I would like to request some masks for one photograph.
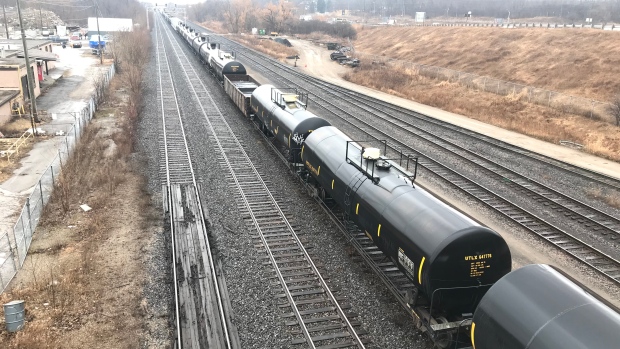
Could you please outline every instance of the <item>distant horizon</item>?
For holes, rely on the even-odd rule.
[[[144,3],[159,4],[169,4],[169,3],[181,5],[190,5],[205,2],[205,0],[183,0],[167,1],[147,0],[141,0],[139,1]]]

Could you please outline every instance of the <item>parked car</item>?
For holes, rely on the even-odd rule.
[[[69,38],[65,36],[51,35],[47,38],[50,40],[55,43],[67,43],[69,40]]]
[[[70,41],[69,45],[73,48],[81,48],[82,46],[82,42],[79,40],[70,40]]]

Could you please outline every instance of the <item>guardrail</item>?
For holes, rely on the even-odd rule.
[[[58,149],[58,153],[36,184],[32,193],[27,199],[11,232],[0,233],[0,293],[4,291],[17,272],[24,264],[34,233],[42,214],[44,206],[48,203],[59,175],[82,135],[85,128],[93,117],[98,105],[100,98],[96,90],[94,95],[90,99],[87,106],[78,112],[71,113],[75,118],[75,122],[67,133],[64,141]],[[115,74],[115,69],[113,64],[104,76],[105,86],[107,86]]]
[[[14,154],[15,155],[19,154],[19,150],[26,142],[30,137],[33,137],[33,133],[32,130],[27,130],[29,131],[24,132],[6,151],[8,161],[12,163],[11,158]]]

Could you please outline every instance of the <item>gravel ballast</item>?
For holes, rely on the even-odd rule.
[[[420,333],[412,328],[412,323],[381,282],[357,261],[348,257],[346,241],[328,217],[298,184],[298,180],[290,174],[286,167],[265,143],[253,126],[237,109],[214,78],[200,64],[186,46],[182,46],[186,55],[194,61],[196,69],[238,138],[243,140],[245,149],[268,183],[272,193],[290,203],[288,207],[290,216],[300,227],[315,262],[321,265],[330,287],[339,290],[336,295],[345,296],[352,307],[351,311],[358,314],[363,328],[368,331],[372,344],[368,347],[383,348],[427,348],[428,342],[420,337]],[[264,252],[256,250],[249,231],[239,214],[233,191],[224,177],[226,173],[218,164],[212,140],[209,139],[205,120],[187,83],[181,67],[174,60],[171,64],[181,106],[191,153],[210,223],[210,234],[214,238],[217,255],[222,259],[235,318],[243,348],[289,348],[291,339],[290,331],[296,328],[287,328],[281,315],[289,310],[278,308],[279,300],[275,296],[281,292],[281,286],[272,286],[274,274],[270,266],[263,265]]]

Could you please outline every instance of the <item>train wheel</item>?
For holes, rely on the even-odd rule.
[[[448,333],[444,333],[440,334],[435,342],[434,348],[441,349],[446,349],[452,343],[453,339],[453,333],[451,332],[446,332]],[[448,320],[444,317],[439,317],[435,320],[440,324],[448,323]]]

